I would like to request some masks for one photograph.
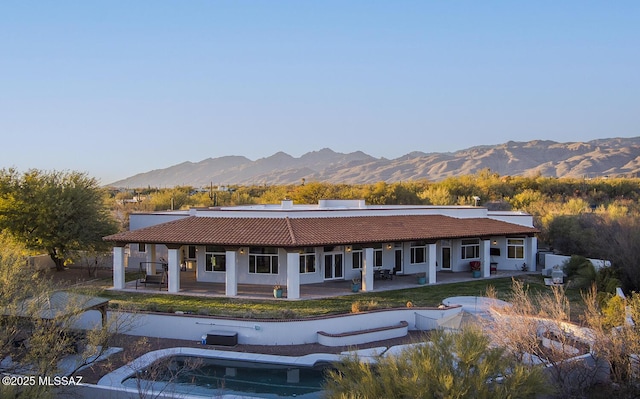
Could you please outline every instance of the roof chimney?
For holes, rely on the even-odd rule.
[[[281,201],[281,208],[284,209],[292,209],[293,207],[293,200],[289,199],[290,198],[285,198],[285,199]]]

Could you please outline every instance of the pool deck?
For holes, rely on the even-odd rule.
[[[122,382],[133,374],[135,370],[143,370],[160,359],[172,356],[189,356],[211,358],[258,363],[263,363],[285,365],[293,367],[312,367],[319,363],[331,363],[339,361],[345,357],[357,355],[361,361],[374,362],[379,358],[391,354],[396,355],[408,347],[421,344],[417,344],[408,344],[389,347],[384,346],[358,350],[344,351],[339,354],[325,353],[317,353],[300,356],[286,356],[256,353],[228,351],[187,347],[177,347],[158,350],[146,353],[127,365],[119,368],[104,376],[99,380],[97,385],[115,387],[119,388],[123,387]]]
[[[361,362],[374,363],[384,356],[396,356],[409,347],[428,344],[428,342],[416,340],[401,342],[391,340],[386,342],[379,341],[368,347],[363,348],[353,347],[345,347],[335,352],[325,352],[321,351],[293,356],[255,352],[250,352],[194,347],[172,347],[155,350],[144,354],[133,361],[101,377],[97,382],[97,386],[110,391],[130,394],[134,391],[123,382],[138,370],[144,370],[159,359],[174,356],[192,356],[258,363],[284,365],[294,368],[299,367],[312,367],[320,363],[333,363],[341,360],[348,356],[357,356]],[[492,305],[509,305],[504,302],[481,297],[473,297],[459,296],[443,299],[451,305],[460,305],[464,308],[472,308],[477,314],[487,312]],[[145,388],[152,394],[158,393],[162,394],[163,387],[152,384]],[[200,398],[194,391],[192,394],[181,394],[180,396],[186,398]],[[238,395],[224,395],[224,398],[230,397],[238,398]],[[246,399],[251,396],[241,396]]]

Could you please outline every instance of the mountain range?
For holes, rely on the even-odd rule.
[[[423,179],[437,181],[449,177],[473,174],[486,169],[501,175],[522,176],[539,174],[543,176],[558,177],[639,176],[640,168],[640,137],[599,139],[586,142],[560,142],[538,140],[523,142],[510,141],[503,144],[477,146],[455,152],[441,153],[427,153],[416,151],[394,159],[376,158],[360,151],[348,153],[339,153],[327,148],[307,153],[298,158],[282,152],[253,161],[243,156],[226,156],[206,159],[199,162],[185,162],[165,168],[138,174],[109,184],[114,187],[160,187],[185,186],[202,187],[211,185],[294,184],[303,181],[313,181],[354,184],[373,183],[380,181],[393,182]]]

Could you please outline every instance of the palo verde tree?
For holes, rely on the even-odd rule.
[[[78,323],[78,317],[85,312],[93,298],[88,295],[79,295],[58,289],[50,279],[46,278],[48,271],[26,266],[29,253],[22,244],[4,232],[0,232],[0,359],[2,363],[2,373],[25,375],[32,378],[58,376],[75,377],[83,367],[92,365],[112,347],[122,345],[123,335],[136,325],[136,318],[127,313],[111,313],[104,323],[98,322]],[[0,384],[0,398],[37,398],[74,397],[62,387],[53,387],[46,384],[31,383],[24,386],[13,386],[9,384]]]
[[[103,246],[102,237],[117,232],[117,225],[110,215],[104,201],[104,194],[95,179],[79,172],[69,172],[30,170],[21,175],[14,169],[1,169],[0,174],[0,228],[8,232],[30,249],[46,251],[54,262],[58,271],[63,269],[70,250],[94,250]]]
[[[328,373],[326,388],[326,397],[332,399],[417,398],[533,398],[538,395],[548,393],[550,389],[546,382],[541,368],[516,361],[508,355],[504,348],[492,346],[488,338],[480,330],[468,328],[459,333],[450,333],[442,331],[433,331],[429,343],[413,346],[396,355],[382,357],[375,363],[362,362],[356,357],[348,357],[336,365],[337,369]]]
[[[640,391],[640,377],[638,373],[637,356],[640,351],[640,295],[634,293],[627,299],[597,290],[596,284],[581,293],[584,312],[572,312],[571,303],[564,287],[554,286],[547,291],[532,292],[522,281],[514,280],[508,306],[492,309],[492,317],[483,319],[484,328],[494,345],[506,348],[506,353],[518,362],[529,359],[546,366],[548,385],[554,386],[556,397],[564,398],[599,397],[596,393],[605,392],[612,398],[637,398]],[[572,318],[582,320],[583,327],[571,322]],[[488,296],[496,299],[496,292],[488,289]],[[574,263],[578,264],[585,259],[574,258]]]

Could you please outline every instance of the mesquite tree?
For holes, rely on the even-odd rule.
[[[2,169],[0,173],[0,228],[7,231],[30,249],[46,251],[54,262],[58,270],[63,270],[70,250],[94,250],[105,247],[101,237],[117,232],[117,226],[105,205],[103,192],[95,179],[78,172],[47,172],[36,170],[30,170],[21,175],[14,169]]]

